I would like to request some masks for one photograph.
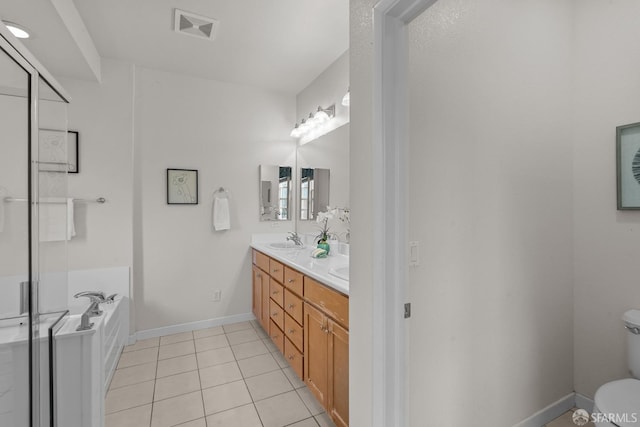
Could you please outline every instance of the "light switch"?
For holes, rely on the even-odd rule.
[[[417,241],[412,241],[410,242],[409,243],[409,265],[410,267],[419,266],[419,242]]]

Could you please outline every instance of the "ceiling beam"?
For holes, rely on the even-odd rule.
[[[72,0],[52,0],[52,4],[57,12],[74,42],[78,48],[84,60],[95,77],[97,82],[101,82],[101,58],[95,45],[81,17]]]

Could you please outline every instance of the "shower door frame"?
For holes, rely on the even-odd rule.
[[[39,84],[41,79],[68,104],[71,98],[62,87],[42,65],[4,25],[0,25],[0,48],[29,75],[29,89],[28,93],[29,107],[27,142],[28,146],[28,192],[27,196],[28,212],[28,259],[29,307],[28,318],[30,329],[28,345],[29,359],[29,426],[34,427],[40,427],[50,423],[41,419],[41,407],[43,403],[40,398],[41,389],[40,384],[40,320],[38,291],[39,275],[39,235],[38,231],[39,220],[35,202],[39,198],[38,185],[38,144],[39,118],[38,114],[39,104]]]

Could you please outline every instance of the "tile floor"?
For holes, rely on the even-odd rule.
[[[296,375],[257,322],[251,321],[139,341],[134,345],[125,347],[108,391],[105,404],[106,427],[159,427],[163,426],[204,427],[285,427],[336,427],[303,383]]]
[[[572,419],[573,412],[578,408],[573,408],[572,410],[565,413],[551,422],[545,425],[545,427],[576,427],[576,425]],[[586,427],[596,427],[592,422],[589,422],[583,426]]]

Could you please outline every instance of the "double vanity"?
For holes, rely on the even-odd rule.
[[[310,256],[315,245],[300,246],[288,241],[281,235],[257,235],[252,238],[253,300],[252,310],[261,325],[296,373],[304,382],[338,427],[348,427],[349,411],[349,318],[348,245],[339,243],[333,246],[328,257],[320,259]]]

